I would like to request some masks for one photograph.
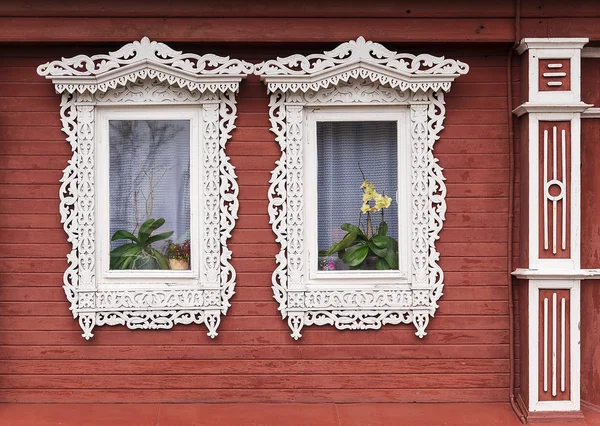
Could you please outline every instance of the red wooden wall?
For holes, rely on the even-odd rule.
[[[514,4],[510,1],[487,2],[465,0],[448,3],[440,0],[406,1],[376,0],[363,7],[352,1],[300,2],[258,0],[253,2],[172,2],[167,14],[162,1],[124,2],[63,0],[52,2],[0,2],[0,65],[0,402],[232,402],[239,401],[278,402],[507,401],[509,384],[507,276],[508,142],[506,82],[506,53],[514,38]],[[255,76],[244,81],[238,99],[238,121],[227,151],[237,169],[240,187],[240,216],[230,244],[239,278],[228,316],[223,318],[217,339],[208,339],[204,327],[180,326],[168,331],[131,331],[123,327],[98,327],[91,342],[83,340],[77,322],[70,317],[61,284],[69,248],[58,217],[58,181],[71,153],[60,129],[58,99],[51,84],[35,74],[36,65],[63,56],[104,52],[145,35],[187,51],[202,53],[209,51],[255,62],[285,54],[318,52],[362,35],[400,51],[426,52],[466,61],[472,69],[457,80],[447,98],[446,128],[434,148],[447,177],[447,219],[438,244],[447,284],[439,308],[423,340],[416,338],[413,326],[389,326],[379,331],[339,331],[329,327],[307,327],[300,342],[293,341],[272,297],[270,279],[277,248],[267,219],[267,182],[279,152],[269,128],[266,90]],[[522,36],[588,36],[600,39],[596,1],[588,0],[569,10],[558,0],[522,0]],[[514,98],[518,97],[519,60],[515,57]],[[433,44],[440,41],[471,44]]]
[[[582,124],[581,157],[582,188],[581,195],[582,216],[581,245],[581,263],[582,268],[600,269],[600,120],[600,119],[583,119]],[[600,405],[600,280],[586,280],[582,282],[581,295],[581,399],[596,405]],[[582,62],[582,101],[600,107],[600,59],[584,58]]]
[[[59,220],[57,197],[61,172],[71,154],[61,132],[58,111],[59,96],[53,93],[53,85],[35,74],[37,64],[62,56],[114,49],[113,45],[73,49],[64,46],[8,48],[1,51],[0,72],[0,401],[46,402],[257,401],[345,402],[372,401],[499,401],[507,399],[508,374],[506,256],[507,171],[506,48],[427,47],[427,51],[462,60],[471,65],[471,72],[458,80],[447,98],[447,126],[435,149],[448,181],[448,216],[438,247],[446,277],[445,295],[423,341],[417,338],[412,326],[389,326],[380,331],[353,332],[324,327],[308,327],[299,343],[291,340],[286,322],[281,320],[269,285],[277,246],[267,221],[267,191],[270,172],[280,152],[269,130],[266,88],[253,76],[243,83],[238,100],[239,120],[227,150],[240,178],[240,215],[231,243],[238,281],[230,312],[221,322],[218,339],[210,341],[203,327],[183,326],[167,331],[130,331],[123,327],[100,327],[90,342],[83,340],[76,320],[71,319],[61,286],[68,248]],[[254,61],[297,52],[299,47],[252,46],[244,51],[234,46],[185,46],[185,50],[225,52]],[[317,52],[335,45],[303,46],[307,52]]]

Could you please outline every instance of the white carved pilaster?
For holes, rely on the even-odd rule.
[[[518,51],[527,63],[528,75],[526,101],[514,111],[528,130],[525,156],[529,162],[523,165],[523,175],[529,178],[521,181],[530,197],[521,203],[524,221],[519,225],[526,230],[528,250],[521,260],[526,267],[512,273],[523,280],[520,284],[528,287],[528,315],[523,320],[529,334],[527,370],[529,388],[522,391],[528,393],[528,412],[563,411],[578,411],[580,407],[579,390],[580,384],[579,363],[580,349],[579,334],[580,276],[584,275],[580,269],[580,148],[580,114],[590,106],[581,102],[580,91],[581,68],[580,64],[581,50],[588,39],[550,39],[524,39]],[[568,298],[570,306],[568,319],[564,306],[561,318],[557,291],[566,296],[561,303]],[[566,341],[565,331],[558,328],[559,317],[561,325],[569,324],[570,341]],[[568,384],[558,382],[559,374],[562,382],[570,376],[569,392],[562,391]],[[562,353],[568,346],[569,356]]]

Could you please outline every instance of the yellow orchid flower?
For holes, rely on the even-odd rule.
[[[367,213],[371,208],[368,203],[364,203],[361,208],[361,212],[363,213]]]
[[[388,197],[378,194],[377,195],[374,199],[376,204],[376,209],[380,210],[384,208],[388,208],[391,204],[391,200],[392,201],[391,197]]]

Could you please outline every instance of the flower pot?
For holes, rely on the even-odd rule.
[[[374,255],[368,255],[365,259],[363,266],[361,269],[366,270],[377,270],[376,265],[379,258],[378,256]]]
[[[169,265],[171,270],[189,270],[189,262],[185,260],[181,259],[175,259],[169,258],[168,261],[169,261]]]
[[[160,265],[158,261],[155,256],[144,251],[139,255],[138,255],[134,261],[131,269],[140,270],[150,270],[161,269]]]

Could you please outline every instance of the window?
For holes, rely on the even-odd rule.
[[[206,324],[210,338],[216,336],[221,314],[226,313],[235,284],[235,272],[229,261],[231,254],[226,244],[237,218],[238,202],[235,175],[224,150],[235,120],[235,96],[241,80],[255,68],[240,60],[208,55],[185,54],[144,38],[107,55],[82,56],[47,63],[38,67],[38,73],[51,79],[62,98],[60,112],[64,130],[74,153],[62,177],[60,214],[68,240],[72,245],[64,278],[65,292],[86,339],[91,338],[94,327],[101,325],[124,325],[133,329],[167,329],[176,324]]]
[[[426,55],[399,54],[360,37],[328,52],[306,56],[295,55],[258,64],[256,70],[271,92],[270,111],[272,130],[283,154],[272,172],[269,211],[273,230],[281,247],[272,280],[275,297],[295,339],[300,338],[302,327],[310,325],[333,325],[339,329],[377,329],[386,324],[414,323],[419,337],[423,337],[430,317],[434,315],[443,287],[443,272],[439,266],[435,243],[443,224],[445,208],[445,188],[442,170],[433,155],[433,147],[441,132],[445,114],[444,95],[455,78],[468,72],[468,66],[458,61]],[[382,208],[387,226],[380,226]],[[373,239],[370,228],[382,233]],[[396,264],[390,250],[398,252]]]
[[[200,263],[198,225],[200,206],[198,194],[200,163],[198,148],[202,142],[198,134],[199,112],[195,106],[180,106],[143,108],[130,107],[125,110],[108,106],[98,106],[99,148],[99,162],[108,172],[98,179],[99,198],[98,249],[96,263],[101,266],[102,276],[99,280],[99,284],[113,285],[141,278],[159,283],[180,278],[178,283],[185,283],[184,278],[198,277]]]
[[[389,237],[397,245],[399,225],[398,220],[398,149],[398,127],[396,121],[318,121],[316,125],[317,171],[317,245],[319,256],[319,270],[325,271],[352,270],[393,270],[398,269],[397,251],[382,238],[386,246],[380,250],[377,246],[368,247],[373,236]],[[359,232],[352,232],[355,228],[346,227],[350,232],[341,228],[345,223],[356,226]],[[344,238],[353,242],[347,247],[339,245]],[[332,247],[341,248],[334,253],[328,254]],[[379,253],[385,256],[380,257],[373,253],[373,248]]]
[[[350,279],[357,284],[361,280],[364,284],[374,280],[383,283],[406,283],[408,274],[407,255],[399,256],[408,252],[410,222],[407,207],[410,201],[407,197],[409,180],[408,109],[401,106],[390,108],[366,105],[353,108],[306,108],[307,138],[306,142],[307,228],[316,232],[307,232],[309,275],[306,285],[318,287]]]

